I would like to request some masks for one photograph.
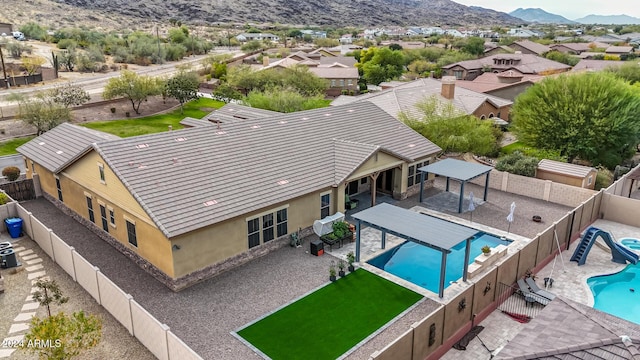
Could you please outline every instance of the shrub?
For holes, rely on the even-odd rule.
[[[346,222],[340,221],[338,222],[333,223],[332,227],[333,233],[334,234],[336,238],[341,238],[348,234],[349,230],[348,224]]]
[[[519,151],[516,151],[511,154],[501,157],[496,164],[496,169],[500,171],[506,171],[514,174],[531,177],[535,176],[536,171],[539,160],[537,158],[525,156],[524,154]]]
[[[20,169],[14,166],[8,166],[10,167],[5,167],[2,171],[2,175],[6,177],[9,181],[14,181],[18,179],[20,175]]]
[[[603,188],[606,188],[612,184],[614,176],[612,172],[600,164],[597,168],[598,172],[597,173],[595,186],[595,190],[599,190]]]
[[[3,205],[9,202],[10,200],[10,199],[6,193],[2,192],[0,192],[0,205]]]

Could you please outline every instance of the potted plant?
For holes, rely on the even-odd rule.
[[[349,272],[353,272],[355,270],[354,267],[353,263],[355,262],[355,257],[353,251],[350,251],[346,256],[348,264],[348,268]]]
[[[330,276],[329,278],[331,282],[336,281],[336,273],[335,262],[333,261],[332,260],[329,267],[329,272]]]
[[[486,245],[481,248],[481,249],[483,253],[485,256],[489,256],[491,253],[491,248],[487,245]]]
[[[344,277],[345,276],[345,272],[346,264],[344,260],[340,259],[338,262],[339,274],[340,277]]]

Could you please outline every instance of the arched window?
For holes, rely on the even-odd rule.
[[[493,112],[492,114],[491,112],[488,117],[491,118],[495,117],[494,116]]]
[[[485,119],[485,115],[483,115],[479,118],[482,120],[484,120]]]

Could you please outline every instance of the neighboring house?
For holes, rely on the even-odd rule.
[[[421,29],[423,30],[423,34],[428,36],[435,35],[443,35],[445,34],[445,30],[444,30],[440,27],[429,27]]]
[[[458,38],[466,37],[465,36],[463,33],[456,29],[447,29],[446,31],[445,29],[445,34],[448,35]]]
[[[358,69],[355,67],[356,61],[354,57],[334,56],[320,56],[324,54],[318,52],[306,53],[299,51],[283,59],[268,63],[269,59],[264,62],[265,67],[262,69],[287,68],[300,65],[307,66],[311,72],[320,78],[327,80],[329,86],[326,92],[327,96],[335,97],[344,93],[352,95],[357,94],[359,89],[358,85],[359,75]]]
[[[458,87],[453,77],[446,77],[441,81],[431,78],[426,78],[408,82],[389,82],[381,84],[385,90],[375,93],[370,93],[354,97],[342,96],[333,101],[331,105],[335,106],[355,102],[370,102],[377,105],[393,117],[398,118],[401,112],[417,118],[422,115],[416,105],[431,97],[435,97],[442,104],[451,103],[460,113],[473,115],[481,119],[493,118],[508,119],[512,101]]]
[[[308,29],[304,29],[306,30],[300,30],[303,35],[308,35],[313,39],[322,39],[327,37],[327,33],[324,31],[319,31]]]
[[[537,37],[540,35],[539,34],[533,31],[528,29],[516,28],[517,29],[512,29],[508,32],[508,36],[513,37],[524,38]]]
[[[604,70],[611,67],[618,67],[626,63],[623,61],[614,61],[596,60],[584,59],[577,63],[573,68],[572,71],[576,72],[579,71],[599,71]]]
[[[345,193],[357,193],[374,189],[397,198],[405,198],[416,178],[409,176],[411,168],[430,162],[441,149],[373,104],[361,103],[219,124],[201,120],[198,127],[120,139],[113,136],[66,123],[59,126],[17,148],[29,166],[27,178],[38,178],[44,195],[54,203],[71,211],[77,219],[91,228],[173,290],[178,290],[288,244],[288,236],[300,228],[309,229],[315,220],[345,210]]]
[[[618,55],[626,55],[631,54],[635,51],[634,50],[632,46],[611,46],[607,48],[606,47],[605,54]]]
[[[594,49],[607,49],[610,45],[605,43],[595,42],[591,42],[589,43],[564,43],[551,45],[550,48],[553,50],[558,51],[563,53],[579,55],[585,52],[593,52]]]
[[[470,90],[494,96],[514,102],[516,97],[538,81],[542,80],[545,76],[535,75],[526,75],[514,70],[509,70],[501,73],[486,72],[476,78],[472,81],[459,80],[456,84],[460,87]]]
[[[515,70],[522,74],[541,75],[547,75],[569,71],[572,67],[564,64],[531,54],[514,54],[500,54],[473,60],[463,61],[442,67],[444,75],[454,76],[460,80],[472,80],[479,76],[485,72],[491,72],[498,73],[509,70]]]
[[[12,34],[13,30],[12,24],[8,23],[0,23],[0,34],[5,34],[7,35]]]
[[[244,33],[237,35],[236,38],[238,41],[243,42],[255,40],[261,41],[263,40],[267,40],[276,42],[280,40],[279,36],[273,34],[267,33]]]
[[[597,173],[596,168],[561,162],[546,159],[542,159],[538,164],[536,171],[536,178],[546,180],[550,180],[554,182],[590,189],[594,189]]]
[[[341,44],[352,44],[353,42],[353,38],[351,34],[343,34],[339,40]]]
[[[503,45],[502,46],[498,46],[487,48],[484,52],[484,57],[491,56],[502,54],[513,54],[515,51],[511,48],[507,46]]]
[[[515,51],[519,51],[523,54],[531,54],[541,56],[545,53],[551,50],[551,48],[545,45],[540,44],[529,40],[521,40],[513,43],[508,46]]]

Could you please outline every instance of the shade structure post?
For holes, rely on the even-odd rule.
[[[448,176],[446,179],[446,192],[449,192],[450,184],[450,179]]]
[[[462,207],[464,196],[464,189],[465,181],[462,181],[461,183],[458,208],[458,213],[462,213]]]
[[[360,255],[361,235],[361,222],[362,221],[358,220],[355,226],[356,226],[356,246],[355,257],[355,261],[358,262],[360,261]]]
[[[490,172],[487,172],[486,175],[484,191],[483,201],[487,201],[488,192],[489,186],[489,180]]]
[[[425,176],[425,172],[421,171],[420,174],[420,181],[419,198],[419,202],[422,203],[423,201],[423,192]]]
[[[382,233],[381,238],[381,249],[385,249],[386,243],[386,230],[383,229],[381,232]]]
[[[440,299],[444,297],[444,290],[446,271],[446,267],[447,255],[446,251],[442,251],[442,256],[440,274],[439,295]]]
[[[469,264],[470,255],[471,243],[473,237],[471,237],[466,239],[465,256],[463,271],[463,281],[466,282],[467,280],[467,276]]]

